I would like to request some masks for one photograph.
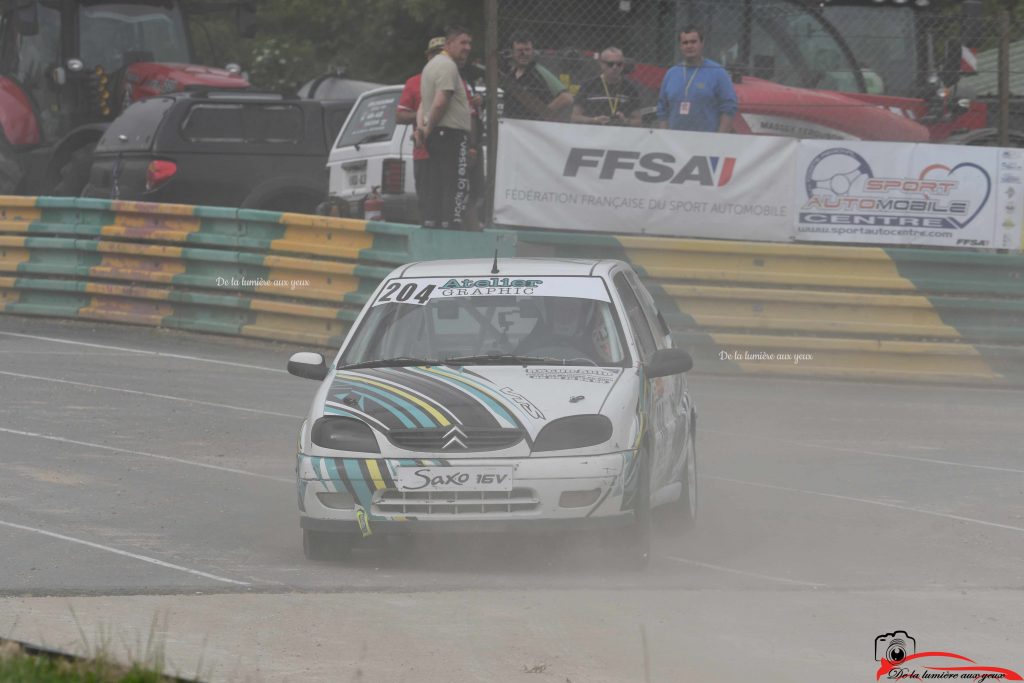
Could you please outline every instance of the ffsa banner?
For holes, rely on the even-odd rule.
[[[854,141],[835,142],[804,140],[799,145],[795,204],[797,240],[848,242],[867,244],[893,244],[1020,249],[1024,200],[1024,150],[925,144],[900,144]]]
[[[793,224],[791,202],[797,141],[792,139],[569,124],[506,119],[501,122],[496,178],[495,219],[499,224],[590,231],[769,241],[792,241]]]

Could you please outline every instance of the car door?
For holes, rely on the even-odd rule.
[[[677,481],[684,465],[685,444],[689,434],[689,416],[691,407],[685,374],[664,376],[661,387],[662,395],[658,398],[659,404],[656,409],[662,411],[665,424],[666,438],[662,444],[666,446],[665,461],[667,463],[666,482]],[[636,292],[646,319],[654,334],[656,346],[660,349],[673,347],[671,333],[663,317],[658,311],[653,297],[634,271],[626,271],[627,279]]]
[[[670,416],[671,411],[667,406],[668,393],[672,388],[670,376],[651,379],[643,375],[645,384],[643,388],[647,425],[647,437],[651,461],[652,493],[669,482],[668,477],[672,471],[671,453],[675,436],[673,432],[674,423]],[[639,353],[641,365],[647,365],[658,347],[656,337],[644,311],[640,298],[629,281],[626,271],[621,271],[613,276],[614,286],[621,301]]]

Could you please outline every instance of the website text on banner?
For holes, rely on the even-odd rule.
[[[1024,213],[1024,150],[999,148],[867,142],[841,143],[805,140],[799,144],[795,202],[796,240],[850,242],[874,244],[901,244],[1008,249],[1020,249],[1022,217]]]
[[[495,201],[495,222],[505,225],[606,232],[769,241],[792,241],[794,220],[791,205],[797,140],[777,137],[682,133],[678,131],[580,125],[507,119],[501,122]]]

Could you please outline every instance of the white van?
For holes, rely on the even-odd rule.
[[[413,128],[409,125],[396,125],[395,114],[403,85],[394,85],[368,91],[359,96],[328,156],[329,179],[327,205],[321,211],[343,216],[363,218],[363,201],[377,191],[383,200],[383,219],[387,221],[418,224],[419,220],[413,174]]]

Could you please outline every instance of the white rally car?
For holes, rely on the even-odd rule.
[[[495,258],[414,263],[394,270],[374,292],[330,365],[320,353],[296,353],[287,364],[290,374],[322,381],[300,433],[296,472],[304,551],[311,560],[343,557],[360,538],[373,534],[617,526],[618,554],[633,566],[644,566],[649,556],[652,509],[664,505],[667,523],[682,529],[695,522],[697,500],[695,414],[683,374],[693,365],[687,352],[673,347],[669,331],[652,298],[628,264],[609,260]]]

